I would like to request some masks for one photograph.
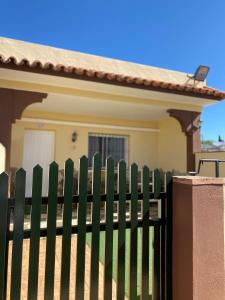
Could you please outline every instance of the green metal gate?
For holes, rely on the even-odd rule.
[[[84,155],[80,160],[78,193],[74,195],[74,164],[72,160],[67,160],[65,164],[64,196],[58,196],[57,192],[58,184],[58,165],[54,162],[50,165],[49,174],[49,192],[48,197],[42,197],[42,167],[36,166],[33,170],[33,189],[31,198],[25,198],[26,173],[23,169],[19,169],[16,174],[15,189],[15,197],[8,198],[9,180],[8,175],[3,172],[0,176],[0,300],[6,299],[6,294],[10,300],[20,299],[21,291],[21,280],[23,252],[23,243],[26,238],[30,240],[28,263],[27,299],[38,299],[39,249],[41,236],[46,238],[46,253],[44,287],[44,299],[49,300],[54,299],[54,288],[56,240],[56,236],[62,236],[61,261],[60,299],[71,299],[70,272],[74,266],[71,262],[71,237],[76,236],[77,240],[76,259],[76,278],[74,295],[77,300],[84,299],[85,279],[85,248],[88,241],[87,235],[91,236],[90,251],[91,256],[89,277],[90,283],[89,299],[100,299],[99,282],[99,271],[100,251],[104,252],[103,269],[104,291],[100,291],[105,300],[112,299],[112,282],[116,281],[116,299],[138,299],[171,300],[171,294],[171,209],[172,205],[171,188],[171,173],[161,174],[159,170],[151,171],[146,166],[142,168],[140,173],[136,164],[132,164],[128,173],[125,161],[120,161],[116,171],[112,158],[108,159],[106,164],[105,193],[102,193],[101,164],[100,154],[96,154],[93,159],[92,194],[88,194],[88,160]],[[9,270],[8,259],[8,249],[10,240],[12,243],[11,268],[11,278],[7,282],[7,275]],[[47,206],[47,228],[41,227],[41,215]],[[57,212],[60,206],[63,212],[61,227],[57,225]],[[152,211],[157,203],[160,208],[160,216],[152,216]],[[24,229],[24,220],[29,214],[31,218],[29,229]],[[113,252],[116,241],[116,260]],[[103,232],[104,243],[99,242]],[[113,265],[116,265],[116,274],[113,274]],[[72,213],[76,211],[75,222]],[[118,186],[115,191],[115,182]],[[119,178],[114,178],[117,173]],[[91,217],[87,220],[88,213]]]

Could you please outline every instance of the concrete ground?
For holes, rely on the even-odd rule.
[[[23,254],[22,277],[21,300],[27,299],[28,268],[29,252],[29,240],[24,240],[23,249]],[[40,300],[44,299],[44,284],[45,262],[45,257],[46,239],[42,238],[40,241],[39,281],[38,294],[38,299]],[[55,295],[54,299],[60,299],[60,284],[61,262],[61,237],[56,237],[56,256],[55,263],[56,261],[55,270]],[[71,267],[70,290],[70,300],[75,299],[75,285],[76,256],[76,236],[72,236],[71,252]],[[86,256],[85,279],[85,299],[89,299],[89,291],[90,283],[89,285],[90,265],[90,247],[86,244]],[[99,262],[99,299],[103,299],[103,278],[104,270],[103,265]],[[11,258],[12,244],[10,241],[9,250],[9,263],[8,282],[10,282]],[[116,284],[113,280],[113,298],[111,299],[116,299]],[[8,287],[7,299],[10,299],[10,285]]]
[[[29,254],[29,240],[24,240],[23,243],[22,286],[21,291],[21,298],[17,298],[23,300],[27,299],[28,272]],[[38,299],[40,300],[44,299],[44,286],[45,262],[46,238],[41,238],[40,241],[39,266],[39,276]],[[55,289],[54,293],[55,295],[54,299],[60,299],[60,285],[61,263],[61,245],[62,237],[56,237],[55,271]],[[75,276],[76,264],[76,242],[77,238],[76,235],[73,235],[71,241],[71,267],[70,290],[70,299],[75,299],[75,284],[76,280]],[[89,299],[90,279],[90,259],[91,253],[90,248],[86,243],[86,248],[85,285],[85,299]],[[104,270],[103,265],[100,261],[99,266],[99,300],[103,299],[103,282]],[[10,283],[11,269],[11,261],[12,241],[9,244],[9,257],[8,282]],[[63,210],[59,209],[57,215],[57,227],[62,226],[62,211]],[[158,209],[156,205],[153,205],[150,212],[151,217],[158,217]],[[42,213],[41,224],[41,228],[46,228],[47,224],[47,215]],[[24,229],[30,229],[30,216],[25,216]],[[113,279],[113,287],[112,289],[113,295],[112,299],[116,299],[116,283]],[[76,209],[73,213],[72,225],[77,225],[77,220]],[[91,223],[91,214],[90,211],[87,215],[87,223]],[[10,284],[9,284],[7,292],[7,299],[10,299]],[[101,221],[104,221],[104,208],[101,211]],[[114,215],[114,219],[116,222],[118,215],[115,211]],[[13,230],[13,219],[10,225],[10,230]],[[138,215],[141,220],[141,209]],[[130,218],[129,212],[127,212],[127,218]]]

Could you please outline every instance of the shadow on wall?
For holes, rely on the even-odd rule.
[[[11,168],[10,171],[10,197],[14,197],[15,195],[15,180],[17,168]],[[58,175],[58,196],[63,196],[64,184],[64,169],[60,169]],[[78,179],[79,175],[77,169],[74,169],[74,189],[73,194],[76,195],[78,194]],[[106,176],[105,171],[106,170],[102,169],[101,174],[101,186],[100,190],[101,194],[105,194],[105,182]],[[88,172],[88,176],[87,189],[88,194],[92,194],[92,171],[91,168]],[[165,175],[165,171],[162,168],[158,169],[160,173],[160,179],[162,188],[164,188]],[[115,184],[114,188],[115,194],[118,190],[118,174],[116,170],[115,169],[114,176],[114,180]],[[171,172],[173,176],[182,176],[186,175],[186,173],[182,173],[174,169]],[[128,194],[130,190],[129,181],[129,170],[127,170],[127,178],[126,191]],[[141,181],[142,175],[140,169],[138,173],[139,192],[141,192]],[[151,182],[152,178],[150,175],[150,180]]]
[[[173,176],[187,176],[188,175],[187,172],[181,172],[175,169],[171,169],[173,170],[171,171]]]
[[[10,171],[10,197],[14,197],[15,195],[15,181],[17,168],[11,168]],[[58,196],[63,196],[64,184],[64,169],[60,169],[58,175]],[[79,173],[77,169],[74,169],[74,189],[73,194],[76,195],[78,194],[78,185],[79,185],[78,181]],[[92,172],[91,168],[88,172],[87,190],[88,194],[92,194]],[[106,176],[105,171],[106,170],[102,169],[101,174],[101,185],[100,190],[101,194],[105,194],[105,182]],[[117,187],[118,181],[118,174],[115,170],[114,175],[114,179],[115,185],[114,189],[116,193],[117,192],[118,186]],[[129,175],[127,171],[127,194],[129,191]],[[141,179],[141,174],[139,174],[139,182]]]
[[[0,142],[0,174],[5,171],[5,163],[6,153],[5,148]]]

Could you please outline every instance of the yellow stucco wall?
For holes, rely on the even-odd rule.
[[[225,160],[225,153],[224,151],[222,152],[204,152],[196,153],[196,168],[198,167],[199,159],[201,158],[216,159]],[[201,167],[200,171],[200,175],[203,176],[214,177],[215,175],[215,164],[213,163],[207,163],[205,162]],[[225,163],[221,163],[220,166],[220,175],[221,177],[225,177]]]
[[[157,132],[140,132],[125,130],[105,129],[89,127],[67,126],[51,124],[46,124],[40,129],[38,124],[26,122],[18,122],[13,125],[12,134],[12,144],[11,167],[19,167],[22,165],[23,155],[23,151],[24,129],[51,130],[55,130],[55,159],[60,166],[62,168],[66,159],[70,158],[74,160],[76,165],[78,165],[80,156],[88,154],[88,133],[99,133],[123,135],[128,136],[128,157],[129,163],[136,162],[140,167],[146,164],[156,168],[157,162]],[[78,135],[77,141],[72,144],[71,138],[72,134],[75,130]]]
[[[160,131],[158,138],[158,166],[166,170],[174,170],[177,174],[181,173],[185,173],[186,169],[186,139],[185,135],[181,130],[180,124],[177,120],[168,117],[168,118],[163,120],[159,123],[159,127]]]
[[[64,125],[29,122],[20,121],[13,125],[12,132],[12,142],[11,167],[21,167],[23,162],[23,153],[24,129],[51,130],[55,131],[55,159],[63,169],[65,159],[72,158],[78,167],[80,156],[88,154],[88,133],[100,133],[122,135],[128,136],[128,163],[136,162],[141,167],[146,164],[151,168],[161,168],[164,170],[175,170],[179,172],[185,172],[186,166],[186,140],[185,136],[181,131],[179,123],[174,119],[168,117],[160,122],[148,122],[143,123],[137,122],[137,127],[159,129],[159,132],[155,132],[135,131],[127,129],[97,128],[92,127],[72,126]],[[25,117],[42,118],[60,120],[60,115],[55,115],[45,114],[38,112],[30,112],[24,114]],[[80,119],[75,117],[70,116],[73,121],[82,122],[80,121],[91,123],[92,120],[97,124],[105,124],[107,120],[99,119],[90,120],[84,117]],[[134,126],[136,122],[121,120],[121,123],[116,125]],[[73,144],[70,137],[75,130],[78,135],[77,141]],[[115,125],[117,121],[109,120],[108,124]],[[62,121],[66,117],[61,116]]]

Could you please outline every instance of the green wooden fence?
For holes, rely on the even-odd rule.
[[[157,169],[152,173],[146,165],[141,171],[141,181],[139,174],[138,165],[132,164],[128,172],[125,161],[120,161],[116,171],[113,160],[109,158],[106,165],[105,193],[101,194],[101,162],[100,155],[96,154],[93,159],[93,167],[92,194],[88,194],[87,190],[88,172],[88,158],[84,156],[80,159],[79,176],[79,190],[78,195],[73,195],[74,173],[74,164],[72,160],[67,160],[65,164],[64,197],[58,197],[57,193],[58,179],[58,166],[54,161],[49,167],[49,192],[48,197],[42,197],[42,167],[36,166],[33,170],[33,186],[31,199],[25,197],[26,172],[21,168],[16,172],[15,198],[8,198],[9,178],[4,172],[0,176],[0,300],[6,299],[6,291],[10,291],[10,300],[20,299],[23,247],[23,239],[30,239],[27,291],[27,299],[31,300],[38,299],[39,261],[39,253],[40,237],[46,237],[46,251],[44,293],[44,299],[49,300],[54,299],[54,289],[56,238],[58,234],[62,236],[60,299],[69,299],[71,290],[70,281],[70,270],[75,267],[71,262],[71,239],[72,235],[77,235],[76,268],[75,299],[84,299],[85,283],[85,250],[87,233],[91,234],[90,259],[90,299],[99,299],[99,264],[101,247],[100,238],[101,232],[104,232],[104,289],[103,294],[105,300],[112,299],[113,279],[117,283],[116,296],[117,300],[124,299],[125,295],[132,299],[171,300],[171,172],[163,175]],[[151,199],[158,199],[161,209],[161,216],[150,217],[152,206]],[[7,283],[8,261],[8,249],[9,241],[12,241],[11,278]],[[25,206],[31,206],[31,229],[24,229],[24,220],[27,213]],[[42,205],[47,205],[47,228],[41,227],[41,221]],[[57,210],[59,205],[63,207],[62,226],[57,226]],[[138,230],[141,230],[142,237],[141,252],[141,263],[138,259]],[[114,232],[118,231],[117,250],[117,262],[113,254]],[[87,221],[87,206],[92,202],[91,222]],[[130,254],[129,263],[129,274],[126,274],[126,261],[125,254],[128,250]],[[72,224],[72,210],[77,210],[77,222]],[[126,243],[127,230],[130,230],[130,244]],[[153,259],[150,258],[150,250],[152,246],[152,238],[154,239],[153,248]],[[115,190],[115,172],[118,176],[117,192]],[[117,265],[116,276],[113,276],[113,264]],[[152,279],[152,295],[150,296],[149,283]],[[126,291],[125,285],[126,277],[128,281],[128,291]],[[100,214],[103,206],[105,210],[104,217]],[[129,172],[129,191],[127,190],[128,174]],[[152,273],[148,266],[152,265]],[[140,288],[137,287],[140,280]],[[118,209],[114,208],[117,203]],[[137,270],[140,265],[141,271]]]

